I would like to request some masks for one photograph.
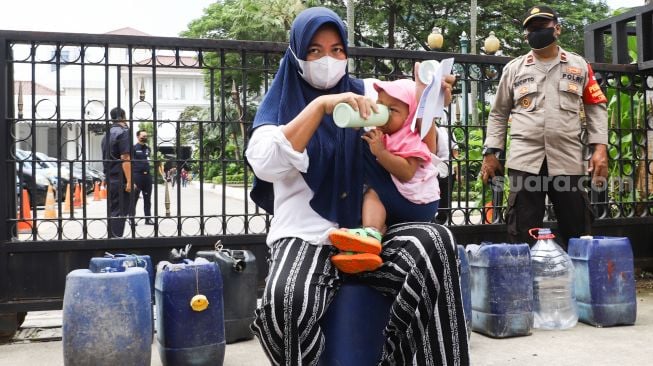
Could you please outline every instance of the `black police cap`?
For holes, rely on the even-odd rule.
[[[536,18],[540,18],[552,20],[558,20],[558,16],[557,12],[548,6],[543,5],[541,6],[534,6],[529,9],[525,14],[523,18],[522,25],[525,28],[530,21]]]

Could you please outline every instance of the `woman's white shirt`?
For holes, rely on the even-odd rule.
[[[338,224],[322,217],[309,206],[314,194],[305,181],[301,173],[305,173],[309,167],[310,161],[306,151],[300,152],[295,151],[279,127],[275,125],[264,125],[255,129],[248,143],[246,153],[247,159],[254,172],[260,179],[273,183],[274,201],[274,213],[266,241],[270,245],[280,239],[288,237],[297,237],[310,243],[318,245],[330,244],[328,237],[329,230],[338,229]],[[365,96],[376,101],[377,94],[372,85],[375,79],[364,79]]]
[[[260,179],[273,183],[274,201],[274,213],[266,241],[270,245],[280,239],[288,237],[297,237],[312,244],[328,244],[328,231],[338,227],[336,223],[326,220],[311,208],[309,203],[313,196],[313,192],[306,183],[301,174],[307,171],[309,164],[309,159],[306,151],[300,152],[295,151],[279,127],[275,125],[265,125],[255,129],[249,142],[246,152],[247,159],[254,172]]]

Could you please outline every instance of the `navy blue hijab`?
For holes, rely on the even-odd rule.
[[[309,157],[309,169],[302,175],[315,196],[310,202],[311,207],[324,218],[337,223],[343,227],[353,227],[360,224],[362,201],[363,171],[361,131],[338,128],[334,123],[331,115],[325,115],[320,125],[307,145],[307,153]],[[314,99],[322,95],[350,92],[364,94],[363,81],[351,78],[346,74],[332,89],[320,90],[312,87],[298,73],[299,66],[288,49],[282,60],[278,71],[254,118],[253,129],[263,125],[284,125],[291,121]],[[299,59],[305,60],[310,42],[319,28],[326,24],[332,24],[337,28],[347,53],[347,34],[342,20],[331,10],[322,7],[308,8],[298,15],[291,26],[289,46]],[[253,201],[268,212],[273,214],[273,204],[274,200],[272,184],[256,178],[251,193]]]

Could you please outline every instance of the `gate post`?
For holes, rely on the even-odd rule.
[[[15,217],[15,207],[16,195],[10,193],[15,191],[15,164],[8,164],[10,146],[11,130],[14,124],[10,122],[14,114],[13,65],[8,60],[11,53],[10,45],[7,39],[3,37],[0,40],[0,162],[5,163],[0,166],[0,175],[4,177],[0,179],[0,194],[5,193],[7,200],[6,204],[0,206],[0,303],[8,300],[9,287],[8,270],[8,258],[9,254],[6,249],[6,243],[10,242],[12,235],[9,219]],[[19,319],[17,313],[0,313],[0,341],[10,339],[16,331],[19,325]]]
[[[0,150],[0,158],[4,164],[0,168],[0,175],[4,176],[0,180],[0,192],[6,192],[7,203],[0,206],[0,242],[7,242],[11,240],[12,235],[11,230],[11,225],[7,222],[10,218],[15,217],[15,212],[11,213],[15,208],[16,197],[7,193],[15,191],[15,167],[10,165],[5,161],[11,156],[9,152],[10,148],[11,129],[14,124],[10,122],[13,115],[14,106],[13,77],[13,65],[8,60],[11,53],[10,45],[7,39],[3,37],[0,40]],[[4,256],[0,260],[0,268],[7,268],[3,266]]]

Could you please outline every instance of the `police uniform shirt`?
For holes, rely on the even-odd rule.
[[[149,174],[150,170],[150,165],[149,161],[150,153],[150,148],[145,144],[135,143],[133,150],[132,163],[133,171],[137,174]]]
[[[586,164],[583,160],[582,151],[580,109],[584,107],[587,124],[587,144],[608,144],[607,125],[606,99],[595,79],[590,65],[580,56],[559,48],[558,57],[547,67],[538,62],[532,51],[511,61],[505,67],[489,117],[485,147],[504,149],[505,136],[509,118],[511,119],[510,132],[511,138],[506,167],[538,175],[545,157],[549,175],[586,175]]]
[[[104,170],[110,179],[124,179],[124,176],[122,168],[122,162],[120,156],[123,154],[129,154],[130,152],[129,130],[127,126],[123,126],[117,123],[113,123],[109,132],[109,142],[106,141],[107,136],[104,137],[102,142],[104,154]],[[109,144],[107,149],[107,143]]]

